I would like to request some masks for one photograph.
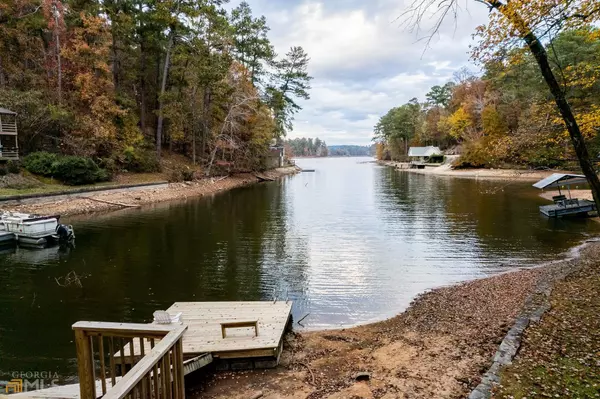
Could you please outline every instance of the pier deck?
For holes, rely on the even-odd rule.
[[[283,346],[283,337],[291,317],[292,302],[276,301],[278,302],[176,302],[166,311],[172,315],[182,312],[181,324],[188,327],[181,339],[181,343],[184,361],[184,376],[205,366],[215,359],[225,364],[232,359],[241,364],[247,363],[252,367],[273,367],[277,365]],[[73,399],[80,398],[80,384],[73,384],[35,391],[12,394],[10,398],[27,399]],[[142,359],[141,342],[144,342],[144,353],[148,354],[152,350],[149,339],[135,339],[133,347],[133,357],[136,363]],[[124,364],[132,361],[130,343],[124,346],[125,357]],[[120,351],[112,355],[117,364],[121,364]],[[97,397],[101,397],[100,379],[96,383]],[[158,345],[161,339],[156,339],[154,344]],[[155,323],[147,326],[157,326]]]
[[[292,302],[279,301],[275,302],[257,301],[253,302],[176,302],[166,311],[172,315],[182,312],[181,320],[183,324],[189,327],[183,337],[183,354],[186,359],[210,352],[214,358],[229,359],[235,358],[278,357],[284,333],[291,314]],[[134,344],[134,355],[141,355],[140,344],[137,340]],[[227,327],[225,335],[222,326],[236,323],[246,324],[246,326],[234,327]],[[149,341],[144,341],[144,353],[148,353],[150,346]],[[128,345],[124,353],[129,353]],[[256,329],[252,323],[256,322]],[[120,354],[115,354],[116,359]],[[129,355],[124,357],[129,360]]]

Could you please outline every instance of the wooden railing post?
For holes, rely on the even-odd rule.
[[[75,336],[77,357],[79,382],[80,386],[80,399],[96,399],[96,394],[94,374],[94,363],[91,343],[90,338],[84,330],[75,330]]]

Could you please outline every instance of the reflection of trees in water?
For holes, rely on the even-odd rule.
[[[0,246],[0,370],[9,371],[49,370],[56,366],[54,358],[65,354],[60,350],[69,346],[70,355],[73,351],[69,318],[58,328],[52,324],[53,319],[65,320],[61,306],[61,289],[52,277],[61,275],[57,271],[68,256],[71,249],[67,247],[52,246],[45,248],[21,248],[15,246]],[[77,291],[67,290],[68,294],[76,298],[80,296]],[[68,367],[64,361],[61,367]],[[27,369],[22,364],[28,364]]]
[[[262,242],[263,254],[263,283],[265,299],[289,299],[294,300],[302,298],[306,284],[306,271],[308,267],[308,243],[306,238],[291,231],[294,218],[294,210],[287,197],[286,184],[290,184],[290,180],[281,180],[274,184],[264,185],[266,192],[265,198],[270,204],[270,214],[264,218],[266,225],[266,231],[265,238]]]
[[[471,239],[471,245],[506,256],[516,256],[530,252],[535,247],[547,249],[549,253],[556,253],[566,249],[582,238],[582,234],[591,227],[589,222],[584,220],[547,220],[538,214],[539,199],[524,194],[530,189],[528,184],[512,184],[507,187],[505,182],[499,182],[429,176],[395,171],[390,168],[380,168],[379,185],[383,195],[377,197],[383,209],[383,217],[389,217],[394,221],[394,214],[402,213],[397,219],[401,224],[400,228],[407,230],[406,235],[418,233],[432,240],[444,237],[449,240],[456,239]],[[503,185],[503,190],[496,189]]]
[[[73,218],[78,234],[76,250],[66,257],[47,257],[39,262],[42,267],[31,267],[38,262],[16,253],[0,255],[1,264],[0,317],[3,326],[13,326],[8,330],[3,330],[0,342],[0,369],[31,369],[33,364],[43,369],[63,368],[64,373],[75,372],[74,364],[68,365],[73,353],[71,324],[78,320],[147,322],[155,309],[165,309],[176,301],[243,300],[271,299],[276,292],[290,291],[305,274],[296,262],[291,268],[287,261],[290,245],[286,237],[286,203],[279,183],[268,183],[222,193],[216,196],[180,203],[165,203],[146,209],[97,216],[88,220]],[[53,278],[65,275],[73,270],[79,275],[85,275],[81,287],[60,287]],[[41,327],[45,334],[38,335]]]

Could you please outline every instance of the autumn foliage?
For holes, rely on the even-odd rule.
[[[400,115],[395,108],[383,117],[376,129],[376,140],[387,148],[387,152],[379,150],[379,154],[395,154],[398,160],[405,154],[404,139],[411,145],[435,145],[464,155],[457,165],[484,167],[520,166],[525,167],[543,167],[576,166],[576,158],[562,118],[555,106],[549,91],[541,79],[534,58],[517,46],[501,58],[490,58],[484,64],[484,70],[481,77],[463,72],[456,74],[454,81],[448,85],[447,95],[439,97],[440,85],[432,88],[425,102],[416,104],[413,100],[412,111]],[[562,84],[568,88],[567,95],[593,158],[600,153],[600,47],[600,36],[597,29],[591,26],[562,32],[547,48]],[[385,122],[395,117],[400,119],[386,128]]]
[[[88,157],[117,169],[148,171],[157,167],[162,148],[185,155],[190,162],[210,170],[216,160],[229,163],[232,170],[262,168],[271,143],[293,128],[293,116],[299,109],[297,98],[309,99],[310,79],[306,71],[309,58],[301,47],[294,47],[279,57],[267,37],[268,28],[265,17],[255,17],[246,2],[231,10],[224,9],[222,0],[195,1],[177,0],[132,2],[128,1],[7,0],[0,3],[0,106],[19,113],[19,142],[23,155],[37,151]]]

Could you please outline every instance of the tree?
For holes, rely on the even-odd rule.
[[[307,73],[309,58],[303,48],[299,47],[292,47],[283,59],[274,61],[273,65],[275,69],[273,80],[267,88],[267,92],[268,102],[274,113],[277,126],[277,133],[279,137],[285,136],[286,132],[292,130],[292,123],[294,114],[302,109],[296,102],[296,98],[308,100],[310,96],[308,92],[312,78]]]
[[[390,148],[393,158],[398,158],[399,156],[408,154],[408,142],[419,135],[422,128],[421,107],[416,98],[410,101],[410,102],[399,107],[391,109],[387,114],[381,117],[375,128],[375,140],[379,142],[387,142]]]
[[[253,18],[250,6],[247,2],[243,1],[240,5],[232,10],[231,15],[231,23],[233,34],[234,53],[236,60],[240,62],[249,71],[253,84],[257,85],[262,84],[266,74],[266,70],[265,66],[271,63],[275,56],[275,51],[267,36],[269,29],[266,23],[266,19],[263,15],[259,18]]]
[[[427,103],[432,106],[439,106],[445,108],[449,106],[452,95],[453,89],[455,85],[453,82],[449,82],[442,86],[433,86],[426,96]]]
[[[566,29],[592,24],[600,19],[600,3],[593,0],[472,0],[485,5],[490,9],[490,22],[485,26],[478,27],[477,33],[482,38],[473,56],[481,60],[496,58],[522,40],[535,59],[542,76],[551,94],[565,124],[581,168],[590,185],[597,208],[600,209],[600,181],[590,158],[586,142],[567,96],[565,87],[561,85],[551,65],[548,53],[543,44],[543,40],[553,40],[556,35]],[[456,14],[460,8],[458,0],[447,0],[439,2],[435,0],[416,0],[405,15],[409,16],[411,23],[418,25],[437,3],[435,14],[440,16],[434,26],[431,38],[439,29],[444,18],[452,13]]]

